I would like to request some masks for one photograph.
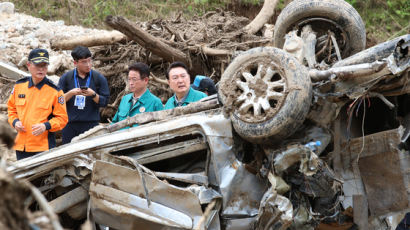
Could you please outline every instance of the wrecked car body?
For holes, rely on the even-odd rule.
[[[273,229],[309,229],[329,223],[337,223],[352,226],[352,218],[341,211],[350,207],[370,209],[370,216],[360,218],[366,219],[374,218],[378,221],[383,217],[409,209],[409,151],[402,147],[408,140],[409,126],[393,129],[363,137],[355,135],[354,124],[351,128],[352,139],[343,139],[344,132],[332,138],[326,127],[306,125],[281,143],[274,142],[262,145],[253,144],[236,135],[229,119],[215,97],[183,107],[172,110],[141,114],[111,126],[100,126],[82,135],[71,143],[14,163],[7,169],[18,178],[25,178],[36,184],[40,184],[39,189],[45,194],[55,193],[48,202],[58,214],[67,213],[74,221],[88,217],[96,223],[118,229],[160,229],[164,227],[179,229],[262,229],[266,227]],[[324,109],[342,111],[341,103],[336,103],[330,95],[325,101],[336,106],[323,106],[317,109],[313,105],[306,120],[317,125],[324,121],[312,114],[328,113]],[[335,116],[328,117],[328,124],[334,122],[345,129],[349,122],[349,117]],[[332,168],[319,157],[325,153],[332,156]],[[320,140],[315,145],[304,145],[313,140]],[[121,130],[136,123],[141,126]],[[384,196],[386,192],[390,194],[388,199]],[[386,182],[386,173],[391,180]],[[373,226],[382,226],[379,221]],[[368,167],[369,163],[376,167]],[[328,146],[334,151],[327,150]]]
[[[85,139],[59,147],[26,160],[19,161],[7,169],[19,178],[27,178],[32,181],[45,176],[43,182],[48,184],[41,191],[46,192],[61,186],[68,188],[76,183],[82,185],[70,191],[75,199],[56,198],[50,202],[54,208],[65,203],[65,208],[58,208],[59,213],[83,206],[83,212],[74,212],[86,214],[87,198],[84,194],[83,187],[89,189],[91,212],[97,223],[120,229],[131,229],[143,226],[144,220],[153,223],[146,228],[153,229],[155,224],[191,230],[199,225],[203,212],[200,206],[208,204],[214,200],[218,201],[210,216],[200,223],[208,229],[214,225],[219,229],[220,216],[224,221],[233,222],[239,218],[255,218],[258,213],[259,203],[266,188],[266,182],[247,170],[244,164],[237,160],[232,150],[233,138],[229,119],[225,118],[219,109],[186,116],[181,116],[172,120],[152,123],[138,127]],[[183,163],[179,166],[159,168],[163,170],[152,171],[138,163],[150,166],[149,163],[177,165]],[[159,179],[193,185],[179,187]],[[217,186],[219,190],[214,190],[212,186]],[[220,212],[217,207],[222,205]],[[121,154],[121,157],[111,156]],[[173,194],[171,200],[168,194]],[[124,150],[130,154],[123,154]]]
[[[291,32],[279,45],[284,47],[258,47],[238,55],[226,69],[220,83],[219,94],[183,108],[140,114],[113,125],[96,127],[75,139],[71,143],[14,163],[6,169],[17,178],[30,180],[47,198],[50,205],[65,223],[88,219],[97,224],[120,229],[327,229],[331,226],[346,229],[357,226],[361,229],[389,229],[384,219],[388,216],[410,210],[410,171],[409,144],[410,122],[409,97],[410,35],[405,35],[361,52],[363,36],[359,34],[359,45],[340,42],[340,37],[354,40],[354,35],[346,36],[364,27],[358,22],[351,32],[337,26],[332,34],[324,31],[327,36],[314,34],[309,22],[334,24],[330,19],[312,18],[301,22],[295,19],[291,28],[297,25],[303,33]],[[329,58],[321,51],[317,52],[316,43],[329,47]],[[287,28],[279,31],[279,37],[288,32]],[[343,9],[351,9],[343,3]]]

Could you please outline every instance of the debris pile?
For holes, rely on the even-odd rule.
[[[1,54],[0,61],[9,64],[27,72],[25,65],[29,51],[33,48],[39,47],[48,49],[50,53],[50,63],[48,75],[56,75],[55,79],[74,66],[70,55],[71,49],[77,45],[90,45],[93,53],[94,68],[104,74],[109,82],[111,92],[110,105],[102,112],[104,120],[113,116],[122,96],[126,93],[127,66],[132,62],[139,61],[149,64],[152,72],[149,88],[155,94],[164,102],[172,95],[165,80],[165,71],[169,62],[162,57],[155,54],[147,47],[131,40],[117,31],[109,31],[85,28],[78,26],[66,26],[63,21],[47,21],[20,13],[0,14],[0,40],[5,41],[0,46]],[[242,30],[250,21],[246,17],[235,16],[234,13],[219,10],[210,12],[200,17],[195,17],[191,21],[180,16],[172,20],[156,19],[146,22],[137,22],[132,24],[155,37],[160,41],[181,52],[187,57],[186,62],[191,68],[191,75],[200,74],[209,76],[217,83],[222,73],[231,60],[231,56],[254,47],[269,44],[272,38],[249,34]],[[10,85],[8,85],[2,90],[6,95],[9,91]],[[0,103],[5,103],[7,98],[4,94],[0,99]],[[1,79],[3,84],[7,83],[6,79]]]

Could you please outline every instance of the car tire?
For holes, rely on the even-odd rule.
[[[274,46],[282,49],[285,41],[285,36],[289,31],[297,29],[299,37],[303,26],[310,24],[316,35],[317,39],[316,50],[319,51],[322,47],[320,37],[322,37],[322,41],[327,39],[328,31],[334,32],[338,45],[343,59],[364,49],[366,42],[366,33],[364,24],[358,12],[348,3],[343,0],[296,0],[289,3],[281,12],[276,21],[274,35]],[[317,57],[319,63],[326,58],[323,57]]]
[[[266,143],[283,139],[294,133],[298,127],[302,124],[306,117],[310,107],[312,95],[311,82],[306,68],[299,63],[292,55],[280,49],[272,47],[258,47],[249,50],[236,57],[229,65],[221,77],[218,95],[224,107],[225,112],[229,114],[235,131],[243,138],[254,143]]]

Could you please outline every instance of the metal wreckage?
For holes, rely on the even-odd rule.
[[[15,162],[6,169],[18,179],[27,179],[45,195],[49,204],[62,221],[70,222],[87,218],[96,224],[119,229],[390,229],[385,217],[400,213],[408,212],[410,208],[410,160],[409,147],[410,125],[409,73],[410,59],[410,34],[405,35],[364,50],[365,32],[361,18],[351,6],[343,1],[297,1],[291,2],[281,13],[275,27],[274,46],[284,48],[260,47],[238,54],[224,72],[218,85],[219,94],[184,107],[163,111],[144,113],[112,125],[97,127],[79,136],[70,143],[32,157]]]

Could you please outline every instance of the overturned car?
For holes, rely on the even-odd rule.
[[[359,15],[351,6],[343,1],[309,1],[295,0],[282,11],[276,25],[274,47],[258,47],[237,55],[224,72],[220,82],[218,96],[175,109],[141,114],[113,125],[96,127],[67,144],[10,165],[6,170],[19,178],[27,179],[45,195],[54,212],[58,214],[64,227],[75,228],[87,218],[97,226],[106,226],[116,229],[333,229],[389,229],[388,216],[410,210],[410,155],[409,151],[410,119],[409,97],[410,35],[405,35],[363,51],[365,40],[365,31]],[[36,207],[33,200],[30,207]]]

